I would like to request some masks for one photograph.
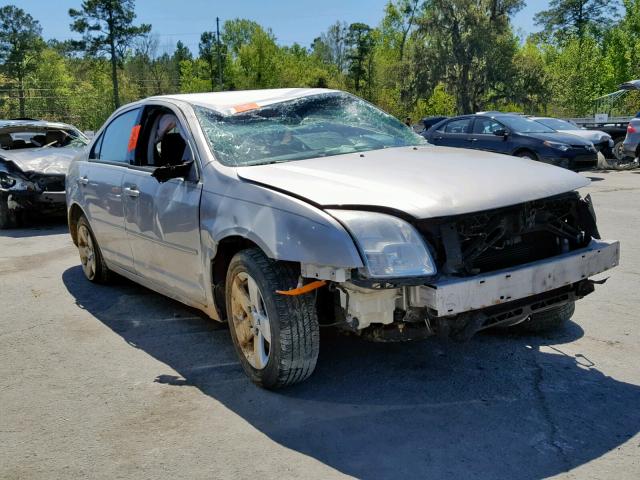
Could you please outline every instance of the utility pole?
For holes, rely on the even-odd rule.
[[[223,81],[222,62],[221,47],[220,38],[219,21],[219,17],[216,17],[216,27],[217,49],[218,71],[218,77],[219,89],[222,90],[223,88]]]

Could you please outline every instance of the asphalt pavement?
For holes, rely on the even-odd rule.
[[[537,337],[485,332],[464,345],[433,340],[409,344],[373,344],[354,338],[323,334],[317,371],[307,382],[279,392],[262,391],[249,382],[235,359],[228,330],[191,309],[123,279],[110,286],[96,286],[84,280],[76,250],[62,223],[0,232],[0,479],[256,479],[330,479],[350,476],[365,479],[419,478],[536,479],[548,477],[590,479],[640,479],[640,247],[640,171],[586,173],[594,181],[590,187],[603,237],[621,240],[621,265],[610,273],[609,281],[579,303],[573,321],[556,333]]]

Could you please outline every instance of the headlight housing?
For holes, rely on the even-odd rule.
[[[437,271],[435,263],[423,239],[413,226],[401,219],[390,215],[372,212],[347,210],[329,210],[328,212],[342,223],[352,235],[363,257],[365,265],[364,275],[370,278],[389,278],[433,276]]]
[[[23,179],[19,176],[15,176],[10,174],[6,172],[0,172],[0,188],[7,190],[11,189],[14,190],[30,190],[28,191],[36,190],[34,184]]]
[[[570,145],[558,142],[550,141],[544,141],[544,145],[548,147],[562,151],[568,151],[571,147]]]

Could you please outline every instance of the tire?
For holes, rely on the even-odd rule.
[[[529,151],[521,151],[517,153],[514,155],[521,158],[525,158],[536,161],[539,159],[537,157],[533,152]]]
[[[275,290],[287,290],[297,285],[299,275],[291,265],[269,259],[258,249],[247,249],[236,254],[231,261],[226,275],[225,292],[228,322],[234,347],[244,370],[253,383],[266,389],[274,389],[298,383],[308,378],[315,368],[319,351],[319,327],[315,303],[315,295],[311,293],[295,296],[278,295]]]
[[[76,231],[76,235],[82,268],[84,274],[87,279],[92,282],[102,284],[108,283],[112,277],[112,273],[108,268],[101,253],[100,248],[87,219],[84,215],[81,215],[77,223]]]
[[[551,331],[557,329],[570,320],[575,311],[575,302],[571,302],[536,314],[532,314],[528,319],[510,328],[514,331],[525,333],[538,333]]]
[[[7,200],[0,198],[0,230],[5,229],[14,228],[16,225],[16,217],[15,212],[9,209]]]
[[[614,145],[612,149],[613,156],[617,163],[628,163],[633,158],[625,154],[624,149],[623,142],[624,144],[625,137],[621,137],[616,139]]]

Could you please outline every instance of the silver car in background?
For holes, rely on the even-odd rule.
[[[557,131],[574,135],[580,137],[593,143],[594,147],[606,157],[613,157],[613,152],[614,142],[611,136],[605,132],[597,130],[590,130],[579,127],[573,123],[565,120],[549,117],[529,117],[529,118]]]
[[[640,155],[640,118],[634,118],[630,120],[627,129],[626,136],[623,143],[623,150],[626,155],[634,159],[637,166],[638,163],[638,158]]]
[[[45,216],[66,213],[65,176],[72,159],[82,151],[89,142],[88,138],[75,127],[64,123],[35,120],[0,120],[0,229],[15,227],[21,224],[26,217],[38,215]]]
[[[214,320],[227,321],[239,360],[251,381],[266,388],[275,388],[301,381],[312,375],[318,357],[321,326],[331,326],[351,334],[379,341],[419,340],[437,334],[465,340],[481,329],[499,326],[534,331],[555,327],[572,317],[574,302],[595,290],[589,277],[616,266],[619,256],[619,242],[600,240],[591,201],[575,192],[590,181],[570,171],[529,160],[476,151],[432,146],[402,123],[363,100],[341,91],[318,89],[280,89],[162,96],[127,105],[115,112],[96,135],[85,155],[72,163],[67,179],[68,220],[72,237],[79,250],[82,268],[89,281],[104,282],[115,272],[204,312]]]

